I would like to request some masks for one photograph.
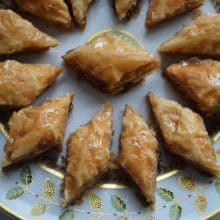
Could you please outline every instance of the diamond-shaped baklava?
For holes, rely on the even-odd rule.
[[[74,21],[78,27],[83,28],[86,26],[86,18],[88,13],[89,7],[93,0],[68,0],[69,4],[71,5]]]
[[[218,14],[205,13],[195,17],[191,23],[183,27],[177,34],[172,37],[166,42],[161,45],[158,50],[163,53],[178,54],[184,54],[203,55],[215,57],[220,58],[220,15]]]
[[[205,127],[203,120],[200,115],[194,112],[190,109],[182,106],[176,102],[159,97],[151,93],[148,94],[148,99],[157,122],[161,131],[163,137],[166,144],[167,150],[171,153],[178,156],[185,160],[199,169],[206,171],[220,178],[220,168],[217,164],[213,146],[210,139]]]
[[[133,110],[130,106],[126,106],[123,119],[123,125],[120,142],[119,163],[123,168],[135,182],[145,197],[148,203],[153,206],[154,205],[155,197],[154,195],[156,182],[159,149],[157,140],[155,136],[155,132],[149,128],[140,115]]]
[[[0,109],[16,109],[28,106],[33,102],[38,95],[48,87],[53,84],[56,79],[60,74],[62,72],[63,68],[56,66],[52,65],[36,64],[29,64],[21,63],[12,60],[8,60],[4,62],[0,62]]]
[[[31,0],[16,0],[17,5],[23,10],[41,18],[48,21],[61,26],[65,28],[68,28],[72,26],[72,19],[67,5],[64,0],[39,0],[35,1]]]
[[[100,112],[97,113],[87,124],[76,129],[74,133],[70,134],[67,143],[67,165],[65,175],[64,183],[63,185],[64,197],[61,201],[62,206],[66,206],[76,202],[81,198],[84,192],[94,186],[100,179],[109,169],[110,157],[110,146],[112,135],[112,106],[109,104],[105,104]]]
[[[0,9],[0,55],[17,53],[24,52],[40,51],[45,50],[58,45],[58,41],[55,39],[42,32],[36,28],[28,21],[24,19],[17,14],[11,10]]]
[[[129,18],[137,8],[139,4],[140,0],[115,0],[115,7],[118,18],[118,19],[122,21],[123,20],[129,19]]]
[[[170,66],[165,70],[165,75],[178,86],[183,93],[194,101],[200,111],[204,114],[209,116],[216,115],[220,113],[220,61],[217,61],[209,59],[205,60],[201,60],[197,58],[193,58]]]
[[[96,38],[92,41],[82,46],[72,50],[66,53],[64,60],[75,68],[75,70],[85,78],[95,87],[107,93],[115,94],[127,89],[133,85],[137,84],[142,81],[143,81],[146,76],[160,65],[160,61],[153,55],[145,51],[139,50],[137,49],[130,43],[120,39],[120,37],[109,34],[105,34]]]
[[[9,135],[8,135],[5,147],[5,156],[3,164],[3,169],[16,164],[32,158],[41,154],[50,149],[54,148],[60,152],[64,134],[65,128],[68,115],[73,98],[73,95],[67,94],[63,96],[56,99],[50,100],[47,101],[40,106],[36,107],[32,106],[24,108],[17,112],[14,112],[12,116],[9,121]]]
[[[151,0],[151,2],[149,4],[149,8],[147,13],[146,24],[147,27],[151,27],[156,25],[157,24],[167,20],[175,16],[185,12],[196,8],[204,4],[204,0]]]

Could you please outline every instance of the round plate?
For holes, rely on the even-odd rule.
[[[178,170],[167,161],[165,156],[162,156],[161,174],[157,177],[156,203],[154,212],[142,205],[136,195],[133,189],[121,183],[115,182],[106,182],[100,185],[85,196],[82,204],[63,209],[59,205],[61,195],[60,191],[63,175],[61,169],[54,169],[53,164],[43,161],[36,163],[27,163],[21,167],[6,173],[0,172],[0,207],[20,219],[42,219],[58,219],[62,220],[71,219],[101,219],[105,220],[118,219],[143,219],[147,220],[160,219],[170,219],[174,220],[183,219],[199,219],[214,215],[220,212],[220,180],[193,169]],[[179,16],[151,30],[146,30],[144,24],[148,3],[142,2],[140,13],[128,22],[124,23],[119,23],[112,8],[111,1],[95,1],[90,8],[87,26],[84,32],[73,31],[61,32],[54,27],[34,17],[23,15],[43,31],[57,38],[60,42],[59,46],[46,52],[18,55],[9,58],[28,63],[46,63],[65,66],[65,70],[53,86],[46,91],[35,101],[34,105],[41,104],[45,99],[59,96],[71,91],[75,94],[74,107],[68,121],[62,155],[65,156],[66,147],[65,143],[69,134],[75,130],[79,125],[84,124],[100,109],[102,104],[107,101],[112,102],[114,109],[114,128],[115,133],[112,143],[112,152],[118,153],[118,142],[121,129],[123,109],[125,104],[129,104],[149,122],[149,107],[146,101],[146,92],[151,91],[158,95],[172,99],[187,105],[185,101],[168,82],[161,75],[162,70],[170,64],[187,58],[183,56],[161,56],[162,67],[146,78],[144,82],[125,93],[116,96],[104,94],[90,86],[86,81],[80,81],[70,67],[64,64],[61,57],[69,50],[83,44],[106,31],[120,36],[140,49],[144,48],[159,57],[156,51],[160,44],[174,34],[185,24],[191,21],[192,12]],[[216,155],[220,157],[220,143],[218,139],[220,135],[215,135],[213,139],[215,143]],[[214,8],[209,0],[201,9],[207,12],[214,12]],[[3,133],[0,138],[2,155],[5,142]],[[53,157],[53,153],[46,155],[49,159]]]

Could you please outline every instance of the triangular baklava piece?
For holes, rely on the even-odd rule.
[[[53,84],[56,79],[60,74],[62,72],[63,68],[56,66],[52,65],[36,64],[26,64],[11,60],[8,60],[4,62],[0,62],[0,108],[5,109],[16,109],[28,106],[33,102],[38,95],[48,87]]]
[[[146,24],[147,27],[151,27],[156,25],[157,24],[167,20],[175,16],[185,12],[196,8],[204,4],[204,0],[151,0],[151,2],[149,4],[149,8],[147,13]]]
[[[68,0],[71,6],[74,20],[77,26],[83,29],[86,25],[86,20],[90,4],[91,4],[93,0]]]
[[[190,109],[182,106],[176,102],[159,97],[149,92],[148,97],[152,110],[157,121],[165,142],[167,149],[169,152],[182,158],[199,169],[206,171],[220,178],[220,168],[217,164],[213,146],[210,139],[205,127],[203,120],[200,115],[194,112]]]
[[[18,53],[23,52],[40,51],[45,50],[58,45],[58,41],[55,39],[42,32],[36,28],[28,21],[24,19],[17,14],[11,10],[5,10],[1,9],[0,12],[0,55]]]
[[[17,112],[14,112],[9,122],[9,133],[5,147],[5,156],[3,166],[4,169],[8,167],[29,159],[39,155],[50,149],[54,148],[58,150],[61,150],[62,143],[66,124],[66,122],[73,98],[73,95],[69,94],[65,95],[56,99],[50,100],[37,107],[32,106],[24,108]]]
[[[39,0],[35,1],[31,0],[16,0],[17,5],[23,10],[41,18],[48,21],[61,26],[65,28],[68,28],[72,26],[72,19],[67,5],[64,0]]]
[[[123,20],[129,19],[130,17],[137,8],[139,4],[140,0],[115,0],[115,7],[118,18],[118,19],[122,21]]]
[[[194,101],[200,111],[204,114],[208,116],[212,116],[216,115],[220,113],[220,61],[210,60],[212,59],[205,60],[201,60],[197,58],[193,58],[188,60],[187,60],[180,63],[171,65],[166,69],[165,74],[172,81],[177,85],[180,89],[185,94]]]
[[[64,197],[61,201],[62,206],[66,206],[77,202],[82,196],[85,191],[91,189],[109,169],[110,159],[110,146],[112,135],[112,106],[109,104],[105,104],[100,112],[97,113],[87,124],[76,129],[74,133],[70,134],[67,143],[67,166],[63,185]]]
[[[86,44],[85,45],[72,50],[66,53],[64,60],[71,65],[81,74],[94,86],[103,91],[107,93],[115,94],[127,89],[133,85],[135,85],[144,80],[144,78],[148,75],[160,65],[160,61],[153,55],[145,51],[136,49],[133,45],[128,42],[121,40],[118,36],[114,36],[110,34],[105,34],[101,36],[94,39],[93,41]]]
[[[155,136],[155,132],[149,128],[140,115],[133,110],[130,106],[126,106],[123,119],[123,126],[121,135],[120,146],[119,159],[119,163],[123,168],[135,182],[145,197],[148,203],[152,206],[154,205],[155,198],[154,194],[155,190],[156,181],[159,151],[158,144],[157,140]]]
[[[220,14],[213,14],[205,13],[195,17],[191,23],[183,27],[177,34],[172,37],[166,42],[159,47],[159,51],[163,53],[178,54],[184,54],[203,55],[215,57],[220,58]]]

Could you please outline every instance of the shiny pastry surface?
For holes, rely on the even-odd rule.
[[[145,51],[137,50],[134,46],[129,43],[122,40],[119,37],[108,34],[104,35],[96,38],[91,42],[70,51],[64,56],[64,60],[71,65],[81,74],[89,81],[92,81],[92,84],[108,93],[117,93],[123,90],[126,84],[143,80],[150,72],[156,69],[160,65],[160,61],[153,55]]]
[[[24,19],[20,16],[11,10],[0,9],[0,55],[17,53],[24,52],[40,51],[45,50],[58,45],[58,41],[55,39],[42,32],[38,29],[33,26],[30,22]]]
[[[149,8],[147,14],[146,22],[146,26],[151,27],[156,25],[157,24],[167,20],[177,15],[187,11],[191,10],[200,6],[204,4],[204,0],[152,0],[150,3]]]
[[[5,149],[5,158],[3,168],[5,168],[12,165],[12,164],[20,162],[24,160],[29,159],[42,153],[49,149],[54,148],[61,151],[61,145],[63,140],[66,122],[73,97],[70,93],[56,99],[50,100],[47,101],[40,106],[36,107],[32,106],[24,108],[17,112],[14,112],[12,116],[9,121],[9,135],[6,142]]]
[[[60,25],[67,28],[72,26],[72,21],[70,13],[67,5],[64,0],[39,0],[35,1],[31,0],[16,0],[17,5],[23,10],[39,17],[50,22]]]
[[[167,148],[170,153],[177,155],[188,161],[200,169],[204,170],[220,178],[220,168],[217,164],[213,146],[206,130],[203,120],[200,115],[194,112],[190,109],[182,106],[176,102],[159,97],[149,92],[148,97],[152,110],[157,121],[164,139]]]
[[[86,24],[86,18],[88,13],[89,7],[93,0],[69,0],[72,8],[72,11],[75,23],[81,28],[84,28]]]
[[[136,8],[139,2],[139,0],[115,0],[115,7],[117,15],[119,20],[121,20],[121,21],[128,18],[129,14],[133,12],[131,11]]]
[[[149,128],[140,115],[133,110],[130,106],[126,106],[123,119],[123,126],[121,135],[120,146],[119,159],[119,163],[130,176],[136,183],[145,197],[148,202],[153,206],[155,200],[154,196],[156,181],[158,161],[158,155],[159,149],[157,140],[155,136],[155,132]]]
[[[215,115],[220,113],[220,61],[213,60],[209,59],[205,60],[201,60],[197,58],[193,58],[170,66],[166,69],[165,74],[171,80],[180,87],[183,92],[195,102],[199,110],[203,113],[207,115]]]
[[[183,27],[177,34],[172,37],[166,42],[161,45],[158,50],[163,53],[169,53],[174,54],[178,53],[183,54],[204,55],[213,57],[220,58],[220,15],[213,13],[203,13],[203,14],[196,16],[191,23]]]
[[[74,202],[81,197],[84,191],[89,189],[96,184],[100,177],[108,171],[108,167],[110,159],[110,144],[112,136],[112,106],[109,104],[105,104],[100,112],[99,112],[85,125],[77,128],[69,137],[67,143],[67,166],[65,174],[64,187],[64,198],[61,202],[64,207]]]
[[[12,108],[20,108],[25,107],[31,104],[39,94],[49,86],[53,84],[56,78],[59,76],[63,69],[64,68],[52,65],[36,64],[29,64],[21,63],[12,60],[8,60],[4,62],[0,62],[0,107]]]

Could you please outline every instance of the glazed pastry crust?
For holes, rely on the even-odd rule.
[[[158,161],[158,155],[159,149],[157,140],[155,136],[155,132],[149,128],[140,115],[133,110],[130,106],[126,106],[123,119],[123,127],[120,142],[119,163],[135,182],[151,206],[153,206],[155,201],[155,196],[154,196],[156,181]]]
[[[152,27],[173,17],[180,14],[185,12],[196,8],[204,4],[204,0],[151,0],[151,2],[149,4],[149,8],[147,13],[146,24],[147,27]]]
[[[70,134],[67,143],[67,166],[65,174],[64,185],[64,197],[61,201],[61,206],[67,206],[71,204],[76,203],[82,196],[85,190],[87,190],[94,186],[101,177],[109,170],[110,154],[110,144],[112,136],[112,106],[108,103],[103,106],[103,109],[94,116],[87,124],[76,129],[74,133]]]
[[[65,128],[68,115],[73,98],[73,94],[66,94],[66,95],[53,100],[49,100],[40,106],[36,107],[31,106],[14,113],[9,121],[9,134],[5,147],[5,157],[3,165],[3,169],[23,161],[34,157],[52,148],[54,148],[60,151],[64,135]]]
[[[195,17],[191,23],[183,27],[177,34],[172,37],[166,42],[161,45],[158,50],[163,53],[178,54],[185,54],[202,55],[220,58],[220,15],[218,14],[205,13]]]
[[[79,28],[84,29],[86,25],[86,18],[88,14],[89,7],[93,0],[68,0],[71,6],[74,19],[74,20],[78,27],[81,27]]]
[[[117,15],[119,20],[122,21],[130,18],[133,13],[134,9],[135,11],[138,6],[140,1],[141,0],[115,0],[115,7]]]
[[[16,0],[16,4],[23,10],[41,18],[48,21],[61,26],[65,28],[69,28],[73,25],[71,16],[68,7],[65,2],[64,0],[39,0],[35,1],[31,0]]]
[[[165,74],[172,81],[177,85],[178,85],[181,90],[185,94],[195,102],[198,108],[201,112],[207,116],[217,116],[220,112],[220,62],[213,60],[209,59],[205,60],[201,60],[197,58],[193,58],[170,66],[166,69]]]
[[[0,107],[4,109],[16,109],[20,108],[25,107],[31,104],[39,94],[49,86],[53,84],[55,80],[60,74],[63,70],[63,68],[52,65],[34,64],[26,64],[11,60],[8,60],[4,62],[0,62]]]
[[[214,151],[212,144],[205,127],[203,120],[200,115],[194,112],[188,108],[185,108],[173,101],[168,100],[159,97],[151,93],[148,94],[148,99],[155,117],[157,121],[166,144],[167,149],[169,152],[178,156],[189,162],[200,169],[204,170],[215,176],[220,177],[220,168],[217,163]]]
[[[107,34],[103,35],[103,36],[96,38],[91,42],[70,51],[64,56],[64,60],[71,65],[81,74],[93,85],[97,88],[107,93],[115,94],[121,92],[126,89],[129,84],[135,84],[141,81],[154,70],[160,65],[160,61],[155,57],[151,54],[145,51],[138,50],[133,46],[129,43],[122,40],[119,37]]]
[[[58,45],[58,41],[55,39],[42,32],[36,28],[28,21],[24,19],[17,14],[11,10],[0,9],[0,55],[3,55],[16,53],[25,52],[40,51],[49,49],[50,47],[54,47]]]

